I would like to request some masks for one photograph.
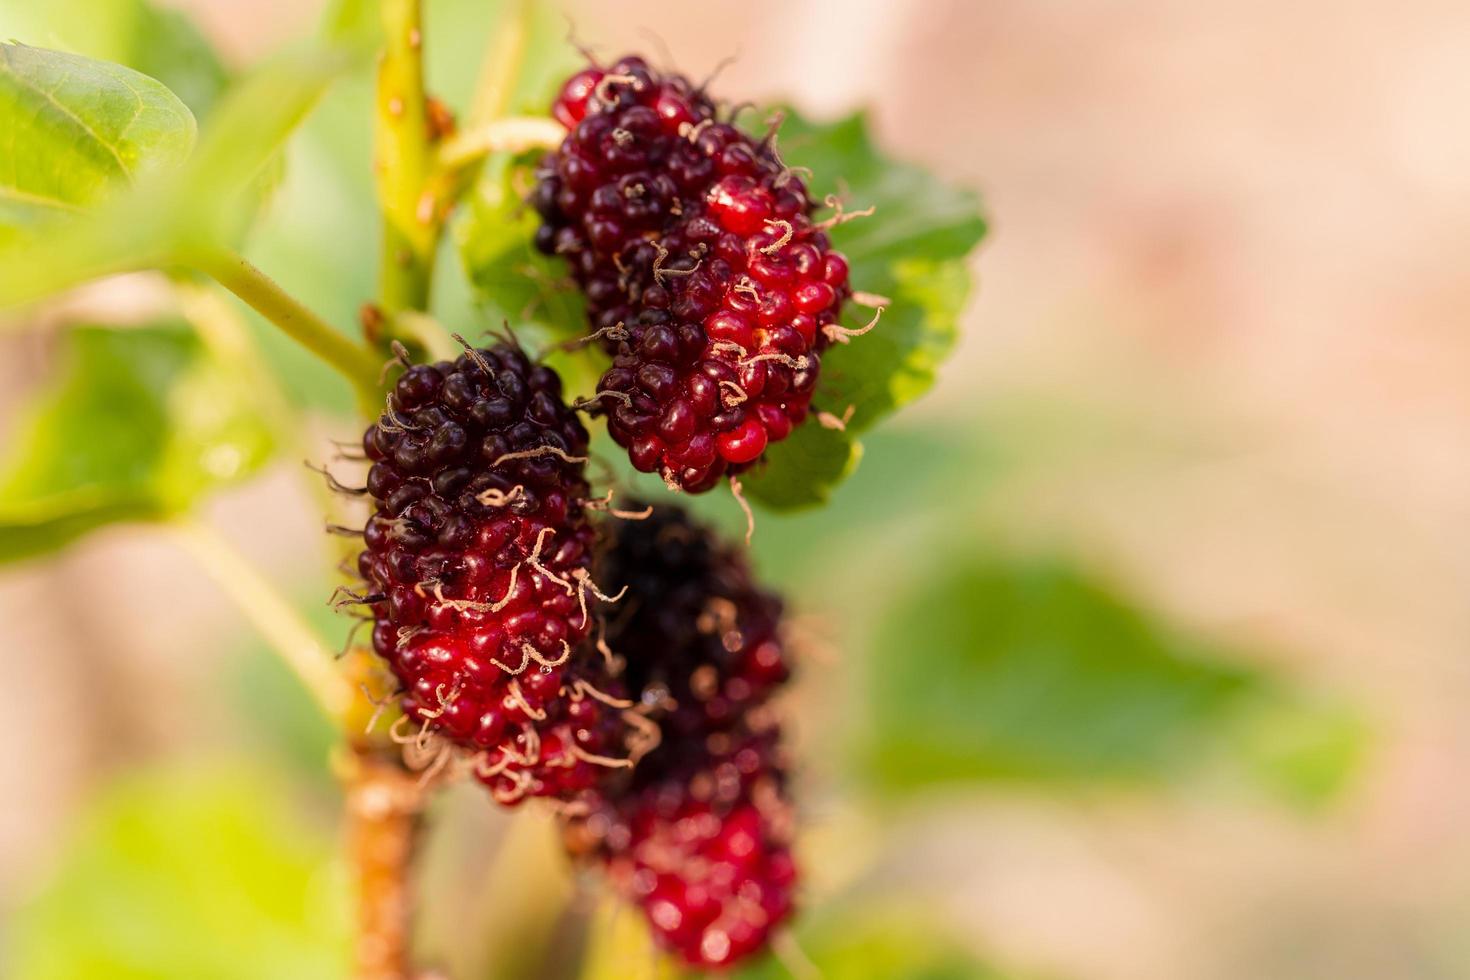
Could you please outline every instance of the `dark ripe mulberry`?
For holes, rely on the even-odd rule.
[[[657,472],[675,488],[699,493],[751,465],[807,417],[823,351],[835,335],[842,304],[851,295],[846,261],[811,217],[814,209],[804,184],[776,155],[773,136],[757,141],[717,116],[713,103],[681,76],[655,74],[641,58],[629,57],[604,70],[590,67],[568,81],[553,111],[573,128],[560,149],[544,160],[532,201],[544,220],[536,241],[545,252],[564,255],[587,298],[593,329],[615,361],[600,381],[597,405],[608,418],[610,433],[640,471]]]
[[[661,721],[667,739],[674,741],[734,726],[790,678],[790,669],[780,630],[783,601],[754,582],[743,550],[726,542],[677,507],[658,506],[646,520],[615,522],[608,527],[609,542],[598,563],[597,577],[607,588],[628,591],[616,615],[609,617],[606,643],[628,660],[623,682],[629,690],[665,696],[676,705]]]
[[[587,666],[572,662],[572,652],[589,634],[593,532],[585,514],[589,488],[584,475],[588,433],[563,400],[558,376],[511,345],[468,351],[456,361],[412,366],[402,374],[389,396],[386,412],[364,435],[364,452],[372,462],[367,485],[377,509],[366,525],[359,570],[369,586],[375,651],[388,661],[402,686],[402,709],[409,719],[469,750],[485,750],[485,767],[497,767],[500,789],[511,783],[529,792],[554,791],[556,781],[523,776],[520,772],[552,757],[571,758],[581,728],[595,745],[586,754],[605,752],[602,722],[563,728],[580,709],[562,702]]]
[[[792,814],[785,792],[787,766],[781,754],[780,730],[767,699],[790,676],[779,635],[780,601],[754,584],[741,555],[674,508],[656,508],[648,520],[616,526],[598,572],[628,589],[625,605],[609,623],[607,639],[628,660],[622,683],[636,691],[663,728],[663,741],[630,771],[602,781],[565,823],[567,845],[575,856],[604,861],[615,884],[644,911],[659,943],[696,967],[717,968],[733,965],[765,948],[773,931],[791,916],[797,875],[790,847]]]

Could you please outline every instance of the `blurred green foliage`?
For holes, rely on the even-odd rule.
[[[285,786],[252,770],[217,761],[209,774],[164,774],[130,777],[93,802],[55,878],[16,914],[3,974],[21,980],[262,980],[319,980],[346,975],[348,942],[346,884],[331,835],[289,811]]]
[[[155,519],[185,512],[206,492],[250,475],[268,458],[275,442],[260,413],[261,393],[236,370],[216,358],[189,324],[172,322],[134,328],[74,326],[64,334],[59,378],[39,398],[0,462],[0,562],[48,552],[93,528],[113,521]]]
[[[311,787],[334,791],[336,783],[330,771],[331,752],[341,735],[330,719],[326,718],[300,682],[262,638],[253,635],[229,656],[228,667],[220,673],[222,700],[238,714],[238,728],[254,756],[276,763]],[[323,595],[305,597],[298,605],[304,620],[314,627],[324,649],[341,650],[353,622],[326,603]]]
[[[904,791],[928,784],[998,778],[1083,781],[1136,778],[1170,768],[1232,703],[1251,693],[1260,681],[1245,670],[1164,632],[1139,610],[1073,568],[1057,564],[1002,564],[960,553],[933,556],[946,575],[921,582],[916,593],[897,605],[873,638],[865,716],[870,720],[863,770],[885,790]]]
[[[1260,700],[1246,706],[1225,736],[1230,755],[1262,786],[1276,793],[1281,799],[1305,811],[1322,809],[1336,803],[1351,789],[1372,747],[1371,731],[1363,716],[1352,706],[1279,683]]]
[[[802,956],[808,958],[826,980],[1021,980],[1018,974],[1000,971],[978,961],[931,920],[916,914],[915,910],[877,906],[856,909],[843,905],[814,911],[796,928],[795,937]],[[772,956],[733,974],[741,980],[785,980],[795,974],[790,964]]]
[[[1226,740],[1235,724],[1268,702],[1299,726],[1311,726],[1312,713],[1291,713],[1269,677],[1206,643],[1172,631],[1106,585],[1060,562],[1003,562],[957,553],[935,558],[947,574],[924,581],[891,611],[872,640],[864,716],[869,719],[859,771],[886,792],[908,792],[928,785],[1000,780],[1086,784],[1160,779],[1207,758],[1213,738]],[[1314,783],[1329,775],[1312,765],[1302,774]],[[1342,767],[1353,760],[1333,752],[1325,762]],[[1323,740],[1334,744],[1330,725]]]

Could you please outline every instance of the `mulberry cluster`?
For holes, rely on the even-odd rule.
[[[658,472],[670,486],[692,492],[708,491],[724,475],[744,471],[806,418],[817,380],[821,353],[841,331],[837,324],[842,302],[851,295],[847,262],[812,218],[813,206],[803,181],[779,161],[772,137],[757,141],[717,116],[715,104],[682,76],[657,74],[641,58],[627,57],[606,69],[588,68],[568,80],[554,106],[554,114],[572,130],[560,148],[544,160],[531,201],[544,221],[535,241],[544,252],[564,256],[587,298],[594,331],[614,358],[595,396],[613,437],[641,472]]]
[[[790,849],[791,811],[785,797],[786,765],[780,750],[780,731],[766,700],[790,676],[779,634],[780,601],[754,584],[742,556],[675,508],[655,508],[649,520],[618,526],[598,569],[610,584],[628,588],[626,603],[609,625],[608,643],[628,657],[623,682],[657,712],[665,737],[632,771],[609,779],[584,797],[581,814],[568,818],[566,838],[572,854],[603,860],[616,884],[642,907],[659,942],[695,967],[725,967],[764,949],[772,932],[790,916],[797,874]]]
[[[598,596],[589,576],[595,532],[587,520],[586,430],[562,400],[559,377],[509,345],[467,351],[457,361],[409,367],[397,381],[382,417],[366,431],[362,445],[371,465],[366,486],[376,510],[366,525],[358,570],[368,585],[375,651],[387,660],[402,687],[402,709],[407,718],[471,751],[483,751],[482,775],[504,803],[535,795],[564,796],[592,785],[594,767],[617,747],[616,696],[602,700],[581,696],[587,691],[605,692],[610,682],[598,657],[572,654],[589,634],[592,618],[588,604]]]

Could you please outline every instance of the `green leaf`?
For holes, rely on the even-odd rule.
[[[574,338],[588,333],[584,298],[569,278],[563,261],[541,254],[531,243],[540,219],[523,200],[524,190],[534,179],[535,154],[514,159],[501,155],[489,161],[469,200],[468,214],[457,230],[461,258],[480,302],[491,316],[503,317],[517,323],[528,322],[546,327],[557,338]]]
[[[1277,708],[1274,724],[1302,743],[1331,732],[1296,710],[1276,679],[1232,663],[1210,645],[1163,627],[1116,592],[1073,567],[1058,563],[1005,564],[973,556],[935,562],[935,573],[893,611],[873,640],[867,691],[870,736],[862,750],[861,770],[877,787],[903,792],[933,785],[982,780],[1079,783],[1134,783],[1162,778],[1228,744],[1268,704]],[[1340,753],[1326,762],[1352,763]],[[1272,732],[1257,726],[1270,745]]]
[[[187,105],[197,118],[202,119],[226,84],[228,74],[212,47],[185,13],[142,0],[108,0],[107,4],[88,0],[49,0],[43,4],[21,0],[0,0],[0,36],[127,66],[163,83]]]
[[[86,976],[116,980],[315,980],[347,976],[349,942],[346,879],[330,860],[336,849],[330,837],[283,807],[284,787],[249,770],[215,768],[211,775],[158,775],[130,780],[96,801],[52,880],[18,910],[8,931],[5,975],[31,980],[72,980]]]
[[[540,219],[522,200],[535,181],[533,170],[541,154],[533,153],[512,159],[503,154],[489,159],[454,231],[465,272],[487,317],[540,325],[560,340],[587,334],[584,300],[569,278],[565,262],[542,255],[531,243]],[[511,99],[511,112],[534,115],[547,115],[559,83],[578,66],[578,55],[565,43],[566,27],[552,9],[536,6],[531,19],[522,73]]]
[[[127,68],[75,55],[14,44],[0,44],[0,130],[6,131],[9,150],[0,171],[0,195],[10,224],[31,227],[50,217],[69,214],[95,204],[118,184],[128,184],[151,172],[175,168],[187,158],[195,143],[196,127],[191,112],[162,84]]]
[[[833,245],[849,259],[853,289],[891,299],[874,329],[824,353],[815,406],[839,416],[853,408],[845,432],[824,439],[856,443],[856,437],[899,408],[924,394],[934,383],[938,368],[957,340],[958,319],[973,285],[966,260],[987,232],[976,194],[945,184],[921,168],[887,158],[874,145],[865,116],[859,113],[825,126],[789,112],[780,132],[780,151],[787,164],[811,169],[808,186],[815,201],[840,192],[847,211],[875,208],[874,216],[847,221],[830,230]],[[829,470],[819,481],[792,463],[793,451],[775,447],[761,475],[750,479],[751,497],[770,509],[786,510],[822,504],[850,470]],[[853,329],[864,327],[873,312],[850,304],[843,323]]]
[[[254,408],[257,395],[240,373],[210,355],[188,324],[169,323],[129,330],[84,326],[67,331],[60,379],[52,389],[42,394],[0,466],[0,562],[51,550],[102,524],[116,521],[158,519],[184,510],[207,491],[246,476],[264,462],[272,447],[272,437]]]

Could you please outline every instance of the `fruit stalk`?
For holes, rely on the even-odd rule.
[[[534,149],[552,150],[558,147],[566,136],[566,129],[555,120],[537,117],[502,117],[459,133],[447,141],[440,150],[439,157],[442,166],[451,173],[456,173],[482,161],[488,154],[499,152],[519,153]]]
[[[262,271],[241,256],[227,252],[216,252],[202,256],[197,262],[201,269],[293,339],[323,359],[351,382],[364,406],[375,406],[381,399],[376,379],[381,367],[380,358],[367,348],[346,336],[298,301]]]

